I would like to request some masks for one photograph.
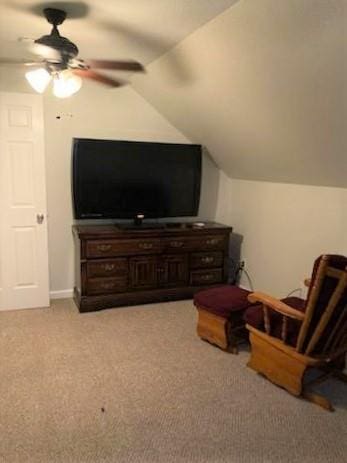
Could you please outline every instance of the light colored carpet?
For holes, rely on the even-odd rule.
[[[345,462],[347,453],[347,389],[344,384],[333,381],[322,386],[337,408],[336,413],[329,413],[319,407],[293,397],[247,368],[246,363],[249,355],[246,348],[237,356],[230,355],[198,339],[195,333],[196,315],[190,301],[108,310],[80,315],[71,300],[55,301],[50,309],[43,309],[0,313],[0,463],[47,462],[51,463],[104,462],[192,462],[196,463],[213,462]]]

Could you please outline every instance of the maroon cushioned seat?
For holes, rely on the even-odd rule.
[[[238,353],[238,344],[248,339],[248,334],[245,328],[245,323],[243,319],[244,310],[253,304],[248,301],[247,297],[251,292],[230,284],[220,286],[200,291],[194,295],[194,304],[198,311],[198,319],[197,332],[201,339],[206,340],[229,352]]]
[[[262,305],[256,305],[248,308],[245,312],[243,317],[245,322],[253,327],[262,331],[265,331],[264,324],[264,318]],[[281,339],[282,325],[283,316],[279,313],[269,309],[269,314],[271,331],[271,335],[280,339]],[[296,320],[288,318],[287,325],[287,341],[290,345],[295,346],[301,323]],[[281,299],[281,301],[293,308],[298,310],[304,313],[306,306],[306,300],[296,297],[286,297],[288,298]]]
[[[251,292],[233,285],[224,285],[221,286],[200,291],[194,295],[194,305],[198,307],[206,310],[216,315],[224,318],[228,318],[232,312],[240,311],[244,310],[251,305],[247,298],[250,293]]]

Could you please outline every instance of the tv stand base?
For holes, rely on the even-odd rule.
[[[75,287],[74,292],[74,300],[81,313],[96,311],[108,308],[115,308],[125,306],[140,305],[150,303],[165,302],[178,300],[191,299],[196,292],[203,289],[207,289],[205,285],[200,287],[188,287],[169,289],[169,288],[152,291],[144,291],[129,293],[107,295],[91,296],[81,296],[79,292]]]

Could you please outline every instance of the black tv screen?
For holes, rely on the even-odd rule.
[[[196,216],[198,212],[201,178],[201,145],[145,142],[102,140],[74,138],[73,143],[73,194],[75,219],[114,218],[133,218],[139,214],[144,214],[145,218],[157,218],[191,216]]]

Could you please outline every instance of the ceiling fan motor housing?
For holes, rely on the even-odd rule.
[[[63,58],[67,58],[68,59],[73,58],[77,56],[79,51],[76,45],[66,38],[56,34],[52,32],[50,35],[46,35],[36,40],[35,39],[35,43],[47,46],[52,48],[56,50],[61,54]]]
[[[58,9],[54,8],[45,8],[43,11],[44,15],[49,23],[56,26],[62,24],[65,20],[67,15],[65,11],[63,10]]]
[[[35,39],[35,43],[47,46],[52,48],[58,51],[62,55],[63,60],[67,60],[73,58],[77,56],[79,51],[77,46],[72,42],[66,38],[60,35],[57,26],[63,23],[66,18],[66,13],[65,11],[53,8],[45,8],[43,12],[48,22],[53,25],[53,29],[49,35],[45,35],[36,40]]]

